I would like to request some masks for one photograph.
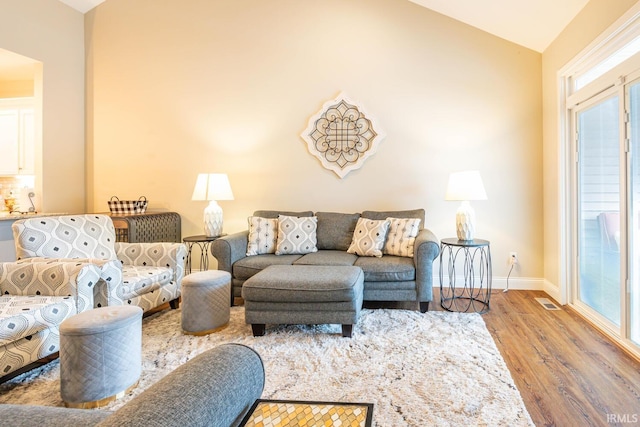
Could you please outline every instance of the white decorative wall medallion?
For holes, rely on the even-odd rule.
[[[341,93],[336,98],[326,102],[322,107],[320,111],[310,118],[308,126],[301,136],[306,142],[310,153],[319,159],[323,166],[337,174],[340,178],[344,178],[350,171],[360,168],[366,159],[375,153],[379,142],[385,137],[372,116],[365,112],[363,107],[350,100],[345,94]]]

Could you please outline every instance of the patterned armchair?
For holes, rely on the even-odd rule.
[[[6,376],[30,364],[57,352],[59,348],[59,325],[66,319],[80,312],[93,308],[94,300],[94,288],[100,277],[100,268],[94,264],[78,262],[61,262],[49,260],[29,263],[0,263],[0,352],[0,376]]]
[[[90,262],[101,268],[101,279],[94,290],[94,307],[130,304],[140,306],[145,312],[170,301],[172,308],[177,308],[187,251],[185,245],[180,243],[128,243],[116,242],[114,224],[109,216],[96,214],[56,216],[24,219],[13,222],[13,232],[18,262],[25,263],[35,262],[53,258],[61,261]]]

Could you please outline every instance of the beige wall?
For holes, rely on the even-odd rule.
[[[225,212],[225,230],[231,232],[246,229],[246,217],[260,208],[303,209],[349,212],[371,209],[426,208],[427,224],[440,238],[455,236],[454,219],[458,203],[443,201],[449,172],[479,168],[490,200],[476,203],[478,237],[491,239],[495,277],[506,277],[508,251],[518,251],[521,263],[515,277],[542,278],[542,166],[541,55],[403,0],[329,0],[321,2],[286,0],[274,4],[260,0],[227,1],[165,0],[160,7],[149,1],[109,0],[86,14],[89,207],[96,211],[107,210],[106,200],[113,195],[128,199],[146,195],[151,207],[178,211],[183,217],[183,235],[201,234],[201,215],[206,203],[190,201],[197,172],[228,172],[236,200],[220,202]],[[342,90],[377,118],[386,135],[377,152],[362,167],[342,180],[319,164],[300,137],[311,115]]]
[[[562,273],[559,238],[561,234],[559,219],[559,155],[560,149],[559,134],[558,87],[558,71],[585,48],[615,21],[637,2],[637,0],[591,0],[548,48],[543,52],[543,117],[544,139],[543,149],[544,205],[544,276],[550,287],[549,291],[556,297],[560,296],[561,277]]]
[[[42,168],[42,177],[37,187],[42,189],[42,210],[50,212],[82,212],[85,208],[85,196],[84,173],[85,166],[84,145],[84,22],[83,15],[60,2],[49,0],[0,0],[0,48],[5,49],[42,62],[42,68],[36,71],[36,98],[42,102],[42,157],[37,159],[37,166]]]
[[[34,96],[34,84],[33,80],[0,80],[0,98],[28,97]]]

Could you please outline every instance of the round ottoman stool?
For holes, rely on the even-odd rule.
[[[67,407],[80,408],[95,408],[103,406],[122,396],[136,385],[141,373],[141,333],[143,309],[136,306],[113,306],[89,310],[78,314],[62,322],[60,326],[60,378],[61,396]]]
[[[230,317],[230,307],[231,277],[228,272],[217,270],[208,270],[192,273],[184,277],[181,287],[182,307],[181,322],[184,333],[194,335],[205,335],[221,329],[228,324]]]

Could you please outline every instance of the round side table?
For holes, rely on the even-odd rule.
[[[471,311],[482,313],[489,311],[492,281],[492,269],[490,249],[490,241],[477,239],[467,241],[454,238],[441,239],[440,264],[440,297],[441,307],[449,311],[466,312]],[[445,269],[447,275],[448,283],[445,283]]]
[[[211,237],[204,235],[199,235],[184,237],[183,242],[187,244],[187,256],[185,273],[189,275],[192,271],[192,250],[194,245],[198,246],[200,250],[200,270],[208,270],[209,257],[208,256],[209,245],[215,240],[226,235],[227,234],[223,234],[215,237]]]

